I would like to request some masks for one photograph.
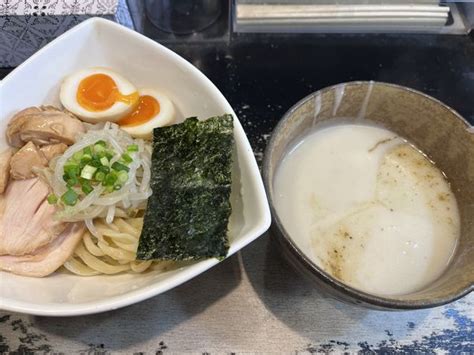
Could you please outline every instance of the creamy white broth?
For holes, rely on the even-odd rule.
[[[368,125],[342,124],[316,130],[304,138],[287,153],[276,172],[274,183],[275,206],[282,223],[300,249],[324,270],[349,285],[370,293],[382,295],[400,295],[418,290],[436,279],[444,271],[454,251],[460,230],[460,223],[456,200],[444,175],[419,151],[392,132],[385,129]]]

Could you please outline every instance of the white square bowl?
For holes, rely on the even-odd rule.
[[[233,209],[229,225],[230,250],[228,256],[233,254],[254,240],[268,229],[271,219],[265,192],[257,165],[245,132],[228,102],[215,86],[197,69],[178,55],[159,44],[133,31],[107,20],[93,18],[82,23],[50,43],[9,74],[0,84],[0,145],[0,149],[6,148],[5,131],[8,120],[16,111],[32,105],[59,104],[58,94],[61,81],[68,74],[77,70],[93,66],[104,66],[112,68],[126,77],[138,87],[156,87],[167,93],[174,103],[180,117],[197,116],[201,119],[230,112],[234,116],[235,156],[233,170],[233,182],[231,202]],[[160,273],[154,271],[142,274],[127,274],[84,277],[58,272],[46,278],[31,278],[0,272],[0,309],[38,315],[63,316],[87,314],[105,311],[129,305],[159,294],[179,285],[207,270],[218,263],[218,259],[208,259],[176,270]]]

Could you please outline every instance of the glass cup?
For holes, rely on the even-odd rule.
[[[222,9],[222,0],[146,0],[145,2],[147,15],[149,19],[155,26],[164,31],[179,34],[189,34],[194,32],[198,32],[210,26],[217,20],[221,13]]]

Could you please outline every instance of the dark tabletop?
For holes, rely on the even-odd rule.
[[[229,41],[209,43],[167,43],[169,47],[187,59],[205,73],[217,86],[230,102],[243,124],[255,151],[260,154],[265,145],[264,134],[269,134],[284,112],[304,96],[329,85],[356,80],[372,80],[399,84],[420,90],[446,103],[474,124],[474,39],[467,36],[429,35],[324,35],[239,34],[231,36]]]
[[[161,42],[185,58],[205,73],[222,92],[237,113],[259,158],[264,147],[266,138],[285,111],[303,97],[324,87],[339,83],[358,80],[372,80],[399,84],[420,90],[446,103],[474,124],[474,36],[434,35],[396,35],[378,34],[356,35],[280,34],[225,34],[216,40],[191,41],[184,37],[181,44],[180,38]],[[160,40],[159,31],[150,31],[147,35],[155,39]],[[11,69],[0,69],[0,78],[6,75]]]

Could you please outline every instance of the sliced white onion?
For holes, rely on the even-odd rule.
[[[97,217],[105,217],[108,223],[112,222],[117,210],[121,214],[131,207],[145,206],[148,198],[152,193],[150,186],[151,170],[151,157],[152,149],[151,144],[140,139],[135,139],[126,132],[122,130],[114,123],[107,122],[94,125],[87,125],[88,131],[80,136],[76,143],[68,148],[61,157],[51,160],[48,170],[44,168],[41,173],[50,186],[56,196],[64,195],[68,188],[63,178],[65,164],[74,154],[95,143],[100,140],[106,141],[115,151],[115,156],[109,161],[112,163],[119,160],[123,152],[127,151],[127,146],[134,144],[138,146],[138,152],[131,153],[133,160],[129,165],[128,179],[119,190],[109,193],[104,193],[105,189],[102,185],[95,185],[93,191],[86,196],[74,206],[67,206],[57,213],[58,218],[64,221],[84,221],[89,230],[95,237],[98,232],[91,221]]]
[[[109,224],[111,224],[113,222],[115,213],[115,205],[110,205],[112,206],[109,206],[106,218],[106,222]]]
[[[84,220],[86,226],[92,235],[98,238],[102,236],[100,232],[98,231],[94,225],[93,220],[88,218]]]

